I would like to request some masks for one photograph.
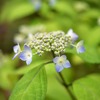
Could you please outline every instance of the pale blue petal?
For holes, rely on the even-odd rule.
[[[14,60],[18,55],[20,53],[16,53],[12,59]]]
[[[85,52],[85,50],[84,46],[81,46],[77,48],[77,53],[81,53]]]
[[[62,71],[64,67],[62,66],[56,65],[56,71],[58,72]]]
[[[64,68],[68,68],[72,66],[71,65],[69,61],[67,59],[66,61],[63,65]]]
[[[77,40],[78,39],[78,35],[74,33],[73,32],[72,36],[73,34],[72,39],[73,42]]]
[[[84,49],[83,42],[85,41],[82,40],[78,42],[76,46],[77,52],[77,53],[81,53],[85,52],[85,47]]]
[[[24,47],[24,51],[28,51],[31,52],[30,46],[29,48],[26,44]]]
[[[54,63],[58,63],[57,62],[59,58],[60,57],[55,57],[53,60]]]
[[[67,57],[66,56],[66,55],[63,55],[61,56],[65,61]]]
[[[67,34],[69,36],[71,36],[72,42],[74,42],[78,39],[78,35],[75,33],[74,33],[72,29],[69,29],[69,30]]]
[[[24,51],[20,53],[19,57],[22,61],[26,61],[27,60],[27,56],[25,51]]]
[[[13,47],[14,52],[17,53],[18,52],[20,48],[19,45],[17,45]]]
[[[26,64],[28,65],[32,62],[32,58],[26,60]]]

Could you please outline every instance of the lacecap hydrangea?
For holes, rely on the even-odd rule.
[[[29,40],[29,41],[24,44],[24,48],[22,51],[19,44],[17,44],[17,45],[13,47],[13,49],[15,53],[14,58],[13,56],[13,60],[17,55],[22,61],[25,61],[28,66],[32,61],[32,56],[36,55],[36,54],[40,56],[42,56],[43,53],[48,52],[52,52],[54,56],[53,61],[55,64],[56,71],[59,72],[63,70],[64,68],[68,68],[72,66],[71,65],[65,54],[64,56],[66,48],[68,48],[72,47],[76,48],[77,53],[82,53],[86,50],[85,49],[83,45],[83,40],[82,40],[77,43],[76,42],[77,38],[78,40],[78,35],[75,33],[74,33],[72,29],[69,29],[69,30],[66,35],[63,31],[55,31],[47,33],[46,32],[42,33],[37,33],[33,35],[34,34],[29,34],[29,36],[31,36]],[[34,53],[32,53],[32,49],[35,49],[36,52]]]

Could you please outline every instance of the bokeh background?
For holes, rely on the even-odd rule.
[[[17,59],[16,58],[13,62],[12,59],[14,53],[13,52],[13,46],[17,43],[23,44],[28,34],[31,33],[35,34],[37,32],[47,32],[61,30],[67,33],[67,32],[71,27],[79,36],[79,40],[84,40],[85,46],[86,46],[87,54],[86,56],[81,58],[76,55],[68,54],[68,56],[71,62],[74,67],[73,71],[69,69],[62,72],[65,78],[65,80],[69,81],[69,84],[73,80],[77,79],[86,75],[90,73],[98,72],[99,74],[100,70],[100,19],[100,0],[0,0],[0,100],[8,100],[9,94],[10,96],[11,91],[18,80],[21,76],[22,75],[13,75],[10,73],[24,65],[24,63],[23,63]],[[48,72],[48,89],[47,93],[46,100],[66,100],[66,91],[62,85],[58,84],[58,80],[55,80],[54,74],[53,70],[52,73]],[[67,96],[68,100],[71,98]],[[47,66],[47,71],[49,70]]]

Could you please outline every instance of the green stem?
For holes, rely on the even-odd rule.
[[[62,85],[63,83],[63,85],[66,89],[70,96],[71,96],[72,100],[76,100],[76,98],[73,94],[69,87],[70,85],[67,84],[64,79],[61,73],[59,73],[60,76],[63,82]]]
[[[76,99],[69,87],[69,86],[65,81],[61,73],[59,73],[60,76],[63,82],[64,83],[62,83],[64,87],[65,87],[72,99],[72,100],[76,100]],[[55,57],[54,52],[53,54],[53,50],[52,53],[53,57]]]

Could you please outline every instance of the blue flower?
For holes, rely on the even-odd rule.
[[[21,52],[19,57],[22,61],[26,61],[26,64],[29,65],[32,61],[32,52],[30,48],[31,47],[29,47],[26,45],[25,44],[23,52]]]
[[[63,70],[64,68],[68,68],[72,66],[71,65],[69,61],[67,60],[65,55],[61,55],[63,56],[58,57],[60,56],[54,58],[53,61],[56,65],[56,71],[59,72]]]
[[[75,33],[74,33],[72,29],[69,29],[66,35],[71,37],[72,42],[74,42],[78,39],[78,35]]]
[[[15,54],[13,58],[14,60],[15,58],[16,57],[20,54],[21,50],[19,44],[18,44],[14,46],[13,49],[13,50]]]
[[[83,45],[83,40],[82,40],[78,42],[76,46],[77,53],[81,53],[85,52],[85,49]]]

